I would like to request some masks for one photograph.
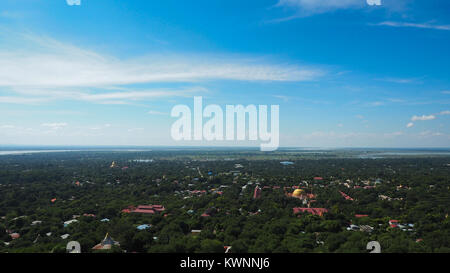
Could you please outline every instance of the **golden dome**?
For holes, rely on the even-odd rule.
[[[297,189],[293,192],[292,196],[298,197],[302,195],[304,191],[301,189]]]

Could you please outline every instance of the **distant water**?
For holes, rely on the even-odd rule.
[[[289,165],[293,165],[294,163],[295,162],[287,161],[283,161],[279,163],[285,166]]]
[[[0,156],[3,155],[20,155],[37,153],[41,153],[60,152],[75,152],[80,150],[9,150],[7,151],[0,151]]]
[[[365,159],[380,159],[391,156],[426,156],[424,155],[431,156],[450,156],[450,152],[440,151],[399,151],[397,152],[385,152],[381,153],[365,154],[359,155],[358,158]]]
[[[133,162],[142,163],[151,163],[155,161],[152,159],[135,159],[137,160],[133,160]]]

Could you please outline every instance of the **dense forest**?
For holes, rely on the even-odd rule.
[[[80,242],[82,252],[153,252],[204,253],[229,251],[233,253],[340,252],[367,252],[366,246],[369,241],[378,241],[383,252],[450,252],[450,156],[417,156],[370,158],[353,157],[337,153],[310,153],[282,152],[267,154],[250,151],[81,151],[0,156],[0,252],[65,252],[68,241]],[[137,213],[124,210],[140,205],[161,205],[165,210],[152,213]],[[118,243],[107,250],[94,250],[93,247],[102,241],[107,233]],[[324,208],[326,213],[297,212],[295,208]],[[255,187],[261,192],[256,194]]]

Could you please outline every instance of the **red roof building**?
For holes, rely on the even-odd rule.
[[[368,217],[368,215],[359,214],[355,214],[355,217],[358,218]]]
[[[314,177],[315,182],[316,181],[320,181],[324,179],[321,177]]]
[[[347,200],[354,201],[354,199],[349,196],[348,195],[341,191],[339,191],[342,196]]]
[[[313,215],[317,215],[322,216],[323,214],[328,212],[329,211],[325,208],[304,208],[297,207],[293,208],[293,213],[295,214],[307,212],[313,214]]]
[[[83,216],[88,217],[97,217],[95,216],[97,215],[93,214],[84,213]]]
[[[389,220],[389,223],[390,227],[395,228],[398,226],[399,221],[397,220]]]
[[[137,207],[131,206],[130,206],[127,208],[122,210],[123,213],[135,213],[150,214],[154,214],[157,212],[161,212],[165,210],[165,208],[161,205],[138,205]]]
[[[261,193],[262,191],[260,187],[258,186],[256,186],[254,192],[253,198],[256,199],[260,198],[261,197]]]
[[[10,236],[12,239],[16,239],[20,238],[20,234],[18,233],[11,233]]]

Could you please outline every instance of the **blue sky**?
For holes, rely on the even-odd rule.
[[[0,144],[55,145],[254,145],[250,143],[173,142],[170,136],[170,126],[176,119],[169,116],[172,107],[178,104],[193,105],[193,96],[203,96],[204,104],[255,104],[280,105],[280,145],[307,147],[450,147],[450,3],[446,1],[381,0],[381,5],[367,5],[366,0],[176,1],[139,1],[81,0],[81,5],[68,5],[65,0],[3,0],[0,6]]]

